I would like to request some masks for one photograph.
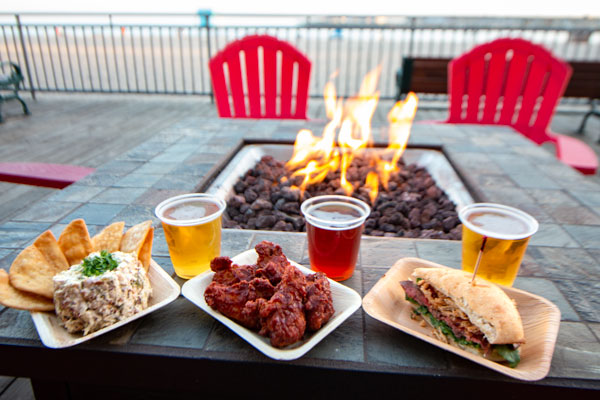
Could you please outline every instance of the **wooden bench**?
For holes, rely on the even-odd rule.
[[[11,62],[0,62],[0,123],[3,122],[1,107],[3,103],[12,100],[17,100],[22,104],[23,111],[26,115],[30,115],[30,112],[24,100],[20,97],[18,92],[21,84],[24,80],[20,67],[16,64]],[[7,91],[10,93],[3,93]]]
[[[396,73],[396,102],[409,92],[433,94],[447,94],[447,73],[448,63],[452,60],[449,58],[423,58],[403,57],[402,66]],[[569,63],[573,70],[573,73],[563,96],[568,97],[588,98],[592,104],[596,101],[600,99],[600,62],[584,62],[574,61]]]
[[[396,71],[396,101],[400,100],[409,92],[433,94],[447,94],[447,72],[448,64],[451,59],[447,58],[421,58],[403,57],[401,68]]]
[[[448,94],[447,79],[449,58],[423,58],[403,57],[402,66],[396,73],[396,101],[400,100],[409,92],[433,94]],[[568,97],[588,98],[592,108],[584,117],[577,132],[582,133],[585,127],[585,123],[590,116],[600,116],[600,111],[595,108],[596,102],[600,97],[600,62],[569,62],[573,72],[563,96]],[[597,167],[597,159],[592,149],[580,141],[574,138],[562,137],[565,135],[555,135],[557,156],[560,160],[586,174],[594,174]]]

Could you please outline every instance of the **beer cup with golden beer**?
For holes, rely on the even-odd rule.
[[[538,229],[539,225],[536,219],[524,212],[515,208],[503,205],[490,203],[476,203],[463,207],[458,214],[463,226],[462,237],[462,269],[472,273],[479,259],[479,265],[476,274],[485,279],[506,286],[512,286],[516,277],[530,238]]]
[[[161,220],[172,263],[176,274],[182,278],[189,279],[209,269],[211,260],[220,255],[221,239],[221,216],[226,206],[225,201],[218,197],[207,194],[188,194],[173,197],[162,202],[155,209],[156,216]]]

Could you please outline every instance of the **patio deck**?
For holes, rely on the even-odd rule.
[[[169,125],[192,115],[216,115],[215,107],[209,99],[201,97],[80,95],[70,94],[47,94],[41,93],[37,100],[27,99],[33,114],[28,117],[23,116],[18,104],[8,103],[2,108],[6,122],[0,125],[0,158],[4,161],[32,161],[75,164],[92,167],[97,167],[146,140]],[[50,189],[4,183],[0,183],[0,222],[5,221],[33,203],[53,193],[55,189]],[[586,135],[582,137],[574,133],[581,120],[583,110],[556,113],[552,126],[554,131],[583,138],[600,155],[600,146],[595,143],[600,132],[600,122],[596,117],[588,122]],[[0,400],[12,398],[34,398],[28,380],[0,377]],[[439,120],[445,118],[446,112],[438,108],[431,109],[422,105],[417,115],[417,120]],[[309,116],[313,119],[325,119],[321,101],[310,100]],[[381,102],[373,121],[374,125],[385,124],[385,115],[391,106],[391,102]],[[597,175],[588,179],[599,179]]]
[[[151,137],[162,129],[188,116],[197,115],[216,116],[216,109],[208,97],[190,96],[107,95],[58,94],[39,93],[36,100],[25,97],[32,112],[32,116],[23,116],[19,103],[11,102],[3,105],[3,114],[6,120],[0,127],[0,160],[5,162],[16,161],[29,161],[71,164],[92,167],[97,167]],[[0,223],[55,190],[44,188],[0,182]],[[554,131],[584,139],[600,156],[600,146],[596,142],[600,134],[600,118],[590,118],[583,137],[575,132],[587,107],[556,113],[552,126]],[[447,116],[442,104],[423,104],[417,113],[416,120],[440,120]],[[381,101],[373,118],[373,126],[385,125],[387,113],[392,106],[392,101]],[[326,119],[322,101],[311,99],[309,103],[309,119]],[[597,175],[589,179],[600,179]]]

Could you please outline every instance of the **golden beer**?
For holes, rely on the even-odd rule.
[[[209,269],[211,260],[220,255],[221,237],[221,215],[225,208],[225,202],[221,199],[207,194],[193,194],[174,197],[163,202],[156,207],[156,216],[161,219],[166,241],[168,245],[170,257],[176,274],[185,279],[189,279]]]
[[[462,238],[462,269],[470,272],[474,270],[481,249],[482,253],[477,275],[483,278],[502,285],[511,286],[516,277],[530,238],[538,230],[538,222],[528,214],[520,210],[503,205],[488,203],[478,203],[467,206],[460,211],[459,216],[463,225]],[[487,237],[485,244],[482,249],[483,238]]]

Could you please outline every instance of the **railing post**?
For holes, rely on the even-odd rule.
[[[415,17],[411,17],[410,19],[410,23],[409,48],[408,55],[412,57],[413,55],[414,42],[415,22]]]
[[[21,23],[19,14],[15,14],[15,16],[20,38],[22,52],[24,58],[25,68],[27,72],[27,76],[30,84],[30,91],[33,99],[36,99],[31,73],[25,42]]]
[[[211,24],[210,17],[210,13],[207,13],[204,15],[205,17],[207,37],[207,41],[208,61],[209,61],[209,63],[213,56],[212,52],[210,36],[210,28]],[[210,89],[210,93],[211,103],[215,104],[214,103],[214,94],[213,89],[212,82],[211,80]],[[210,75],[210,68],[209,70],[209,77]]]

